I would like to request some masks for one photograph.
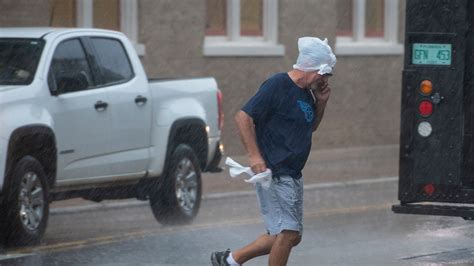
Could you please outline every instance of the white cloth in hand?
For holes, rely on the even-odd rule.
[[[227,157],[225,163],[229,168],[229,173],[232,178],[236,177],[244,173],[250,176],[252,178],[246,179],[243,181],[254,184],[259,183],[265,188],[267,188],[270,186],[272,178],[272,174],[271,170],[267,168],[266,171],[262,172],[263,173],[256,174],[252,171],[250,167],[246,167],[239,164],[229,157]]]

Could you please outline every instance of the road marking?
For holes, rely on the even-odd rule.
[[[257,224],[262,223],[262,219],[260,217],[256,218],[243,219],[235,221],[226,221],[215,223],[208,223],[192,225],[186,225],[178,227],[168,227],[157,229],[136,231],[117,235],[104,236],[91,238],[83,240],[33,247],[23,248],[10,251],[12,255],[21,255],[41,252],[46,252],[53,253],[69,251],[116,243],[123,241],[132,240],[150,236],[167,235],[178,232],[189,232],[219,227],[239,226],[244,225]],[[304,218],[314,218],[335,215],[355,213],[373,210],[381,210],[385,209],[390,210],[392,203],[383,204],[359,206],[350,208],[326,209],[318,211],[308,212],[304,214]]]
[[[19,254],[15,253],[11,253],[13,254],[0,255],[0,262],[6,260],[11,260],[26,257],[35,255],[36,254],[28,253],[23,253]],[[1,262],[0,264],[1,266]]]

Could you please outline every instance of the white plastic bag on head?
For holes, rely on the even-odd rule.
[[[336,57],[332,51],[331,47],[328,44],[327,38],[323,40],[315,37],[303,37],[298,39],[298,43],[299,55],[296,64],[292,67],[305,72],[316,71],[321,75],[331,73],[333,69],[336,64]]]

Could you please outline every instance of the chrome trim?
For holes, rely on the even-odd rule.
[[[18,196],[19,204],[19,216],[24,227],[30,231],[34,231],[38,229],[43,219],[45,204],[42,184],[40,179],[35,172],[27,172],[22,178],[21,183],[20,192]]]
[[[182,209],[186,214],[191,215],[193,211],[195,203],[198,201],[197,196],[198,186],[197,175],[196,171],[190,159],[184,157],[178,164],[175,174],[175,193],[179,204]]]

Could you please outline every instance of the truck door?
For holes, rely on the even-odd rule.
[[[453,216],[474,217],[474,210],[437,206],[412,208],[406,204],[420,202],[474,203],[474,147],[473,143],[474,123],[473,119],[474,111],[473,75],[474,53],[473,31],[474,11],[474,2],[467,0],[408,0],[406,10],[405,52],[402,91],[399,185],[399,199],[402,204],[393,208],[394,212],[446,215]]]
[[[110,167],[104,158],[109,152],[108,132],[110,124],[110,116],[107,109],[108,99],[104,89],[97,87],[88,57],[86,55],[82,40],[78,38],[72,38],[59,43],[55,50],[49,72],[49,88],[56,87],[60,95],[51,98],[51,111],[53,115],[55,132],[58,146],[58,175],[59,183],[65,180],[69,180],[92,177],[109,175]]]
[[[130,59],[120,39],[100,37],[90,37],[89,39],[98,59],[98,64],[102,78],[102,86],[105,88],[110,100],[111,128],[109,137],[111,144],[111,152],[108,159],[111,165],[111,170],[113,175],[130,174],[139,174],[147,169],[149,158],[149,148],[151,140],[152,112],[152,103],[147,80],[143,72],[135,73]]]

